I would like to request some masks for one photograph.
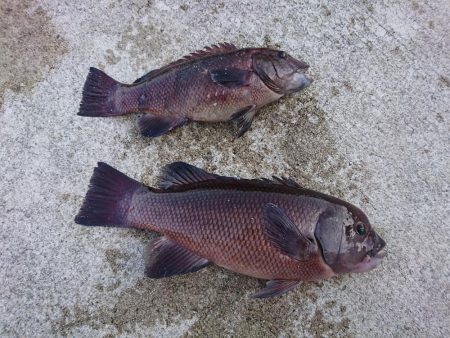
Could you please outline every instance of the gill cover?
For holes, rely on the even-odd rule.
[[[279,94],[284,94],[282,90],[273,80],[277,75],[276,70],[273,64],[270,56],[259,53],[253,56],[253,62],[252,62],[254,70],[258,75],[267,87],[273,91]]]
[[[334,205],[321,214],[316,225],[315,235],[321,246],[323,257],[326,263],[335,273],[364,272],[371,270],[380,264],[384,256],[384,252],[382,251],[386,244],[382,238],[375,232],[365,214],[359,209],[352,205],[348,204],[346,205]]]
[[[254,54],[252,58],[253,69],[268,88],[277,93],[282,95],[296,92],[305,88],[313,81],[303,73],[309,68],[309,65],[292,57],[283,51],[271,50],[266,50],[263,52]]]
[[[343,221],[342,213],[337,212],[336,207],[330,207],[320,215],[315,230],[315,236],[321,245],[322,253],[326,263],[332,268],[337,264],[340,248],[342,241],[342,236],[344,236]]]

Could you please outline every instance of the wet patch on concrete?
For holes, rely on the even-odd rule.
[[[240,138],[235,140],[236,129],[232,123],[190,123],[163,136],[155,139],[145,138],[140,135],[136,127],[139,114],[122,117],[123,123],[130,124],[130,134],[123,142],[126,148],[137,154],[145,154],[151,146],[155,152],[157,164],[163,165],[175,161],[183,161],[201,165],[205,169],[228,175],[254,177],[279,175],[291,177],[307,187],[336,194],[340,197],[344,197],[343,191],[354,190],[358,187],[354,183],[349,186],[348,181],[360,181],[366,178],[367,172],[363,163],[348,163],[337,151],[335,141],[329,131],[326,113],[317,103],[314,84],[304,92],[288,96],[260,110],[249,132]],[[133,64],[133,69],[142,72],[151,70],[148,64],[160,58],[161,49],[167,49],[169,39],[162,28],[135,22],[128,27],[120,39],[115,54],[119,53]],[[154,172],[155,163],[149,163],[148,169],[139,177],[145,184],[154,184],[157,173]],[[267,34],[264,38],[264,44],[269,47],[281,47]],[[192,51],[186,52],[160,63],[162,65]],[[345,90],[353,91],[351,84],[346,82],[344,86]],[[109,52],[104,58],[109,59],[113,53]],[[122,154],[123,158],[128,157],[127,153]],[[369,198],[359,196],[363,201]],[[337,89],[335,95],[339,95]]]
[[[442,75],[440,76],[439,77],[439,83],[442,87],[446,88],[450,88],[450,80],[446,77]]]
[[[348,332],[350,321],[348,318],[344,318],[338,321],[331,321],[326,318],[322,310],[316,310],[313,316],[309,321],[308,331],[315,337],[319,337],[336,336],[339,334],[340,337],[350,337],[350,335],[346,333]]]
[[[338,151],[336,142],[329,129],[327,114],[319,105],[314,90],[311,88],[302,93],[291,95],[261,109],[250,131],[239,139],[234,138],[237,130],[232,123],[191,123],[157,139],[143,138],[135,127],[139,114],[119,118],[122,123],[129,124],[129,134],[121,139],[125,151],[118,155],[122,160],[140,161],[147,166],[135,178],[149,185],[156,185],[158,171],[163,165],[175,161],[185,161],[219,174],[247,177],[257,177],[275,175],[290,177],[306,187],[333,194],[339,197],[348,197],[355,189],[358,196],[364,196],[356,184],[368,175],[364,163],[348,163]],[[152,327],[162,322],[171,323],[180,320],[196,320],[189,330],[190,335],[213,336],[233,335],[238,336],[274,336],[297,333],[294,322],[301,319],[303,328],[312,335],[337,334],[346,335],[350,322],[345,316],[345,309],[333,316],[333,322],[327,319],[328,310],[337,308],[335,303],[326,304],[322,310],[318,305],[319,293],[323,283],[304,283],[296,290],[282,297],[262,301],[250,298],[251,294],[264,286],[263,282],[213,266],[194,274],[159,280],[141,279],[135,286],[120,293],[113,307],[103,307],[87,314],[74,309],[67,312],[55,325],[57,333],[68,334],[81,325],[95,328],[109,325],[114,328],[112,334],[134,333],[136,325]],[[136,71],[149,70],[149,60],[157,60],[165,43],[165,34],[161,29],[148,25],[133,24],[125,31],[115,51],[108,51],[105,58],[109,64],[115,64],[119,57],[129,59]],[[118,259],[115,250],[109,250],[105,253],[113,271],[117,272],[126,256]],[[137,237],[144,243],[152,236],[145,232],[126,231],[123,236]],[[332,279],[331,283],[338,287],[346,277]],[[267,35],[263,42],[268,46],[277,46]],[[352,91],[349,83],[344,90]],[[97,289],[106,290],[100,283]],[[318,310],[311,314],[310,307]]]
[[[7,88],[17,92],[26,92],[31,90],[35,84],[41,80],[47,71],[53,68],[63,54],[68,51],[68,46],[66,42],[58,33],[52,23],[50,18],[38,2],[30,0],[17,1],[8,0],[0,2],[0,30],[2,34],[0,38],[0,48],[2,55],[0,59],[0,106],[2,105],[4,92]]]
[[[138,22],[134,22],[126,28],[117,44],[117,52],[126,55],[128,62],[131,64],[134,71],[144,74],[144,73],[152,70],[149,66],[160,59],[161,52],[173,39],[170,34],[166,34],[163,27],[156,27],[151,24],[145,24]],[[166,63],[176,60],[171,59],[166,61]],[[177,54],[172,57],[177,57]],[[183,55],[179,55],[181,58]]]
[[[345,197],[345,192],[353,190],[363,201],[368,199],[362,191],[357,191],[357,183],[368,176],[364,163],[349,163],[337,152],[335,140],[329,131],[326,114],[310,91],[284,98],[261,110],[254,122],[250,131],[239,139],[235,139],[236,128],[230,123],[191,123],[169,134],[154,140],[142,138],[136,131],[135,141],[130,141],[130,147],[137,147],[142,150],[151,145],[155,145],[156,157],[161,165],[176,161],[183,161],[198,164],[201,160],[201,167],[219,174],[249,177],[256,177],[276,175],[290,177],[306,187],[334,194],[340,197]],[[154,182],[155,172],[150,166],[140,178],[144,183]],[[173,149],[183,149],[174,153]]]
[[[62,309],[62,315],[59,321],[52,323],[52,333],[60,335],[65,337],[69,336],[72,330],[79,327],[86,325],[86,322],[89,322],[90,316],[87,310],[83,309],[78,306],[76,306],[71,309],[66,307]]]
[[[120,250],[114,249],[108,249],[105,251],[105,255],[106,259],[110,266],[114,274],[118,273],[119,271],[123,266],[124,261],[128,260],[129,256],[125,253],[121,252]]]
[[[232,273],[217,267],[210,267],[198,273],[161,280],[141,279],[135,287],[124,291],[118,298],[116,304],[111,308],[103,307],[93,313],[77,308],[64,310],[62,318],[54,326],[54,332],[64,335],[69,335],[75,329],[81,326],[89,326],[96,329],[109,325],[114,328],[114,333],[124,334],[134,332],[135,325],[150,327],[162,322],[167,323],[173,323],[180,319],[185,320],[197,319],[189,330],[189,334],[196,336],[207,336],[211,337],[227,335],[242,336],[266,335],[274,336],[283,333],[292,333],[290,325],[300,314],[305,308],[306,302],[313,302],[317,300],[316,292],[318,285],[314,283],[306,283],[300,286],[296,291],[279,298],[264,300],[258,300],[250,298],[251,294],[263,286],[262,282]]]
[[[263,39],[263,41],[264,47],[268,48],[281,49],[281,44],[279,43],[273,42],[272,38],[267,34],[266,34]]]
[[[150,147],[160,165],[148,162],[148,170],[144,170],[137,179],[152,185],[156,184],[157,173],[155,167],[179,160],[197,164],[208,170],[228,175],[251,177],[268,176],[272,174],[292,177],[307,187],[332,193],[341,197],[349,192],[340,190],[355,172],[365,175],[364,165],[349,165],[337,151],[335,142],[328,129],[327,116],[310,92],[290,96],[261,110],[251,130],[241,138],[235,139],[236,130],[232,124],[223,123],[219,124],[192,123],[158,139],[143,138],[136,130],[124,140],[124,147],[136,154],[144,154]],[[346,333],[350,322],[343,315],[335,315],[331,323],[320,310],[313,315],[304,316],[307,306],[311,305],[315,308],[322,283],[304,283],[297,290],[282,297],[263,301],[251,299],[250,295],[265,284],[261,281],[236,274],[217,267],[210,267],[197,273],[161,280],[142,279],[133,287],[122,292],[112,308],[103,307],[86,317],[84,312],[80,318],[66,316],[58,324],[59,332],[68,332],[82,323],[94,328],[98,325],[112,325],[117,333],[132,333],[136,324],[149,327],[156,325],[161,321],[171,323],[179,318],[186,320],[197,319],[189,330],[189,334],[207,336],[233,335],[240,336],[275,335],[295,333],[293,323],[300,318],[304,318],[304,327],[314,336],[337,333]],[[112,268],[117,271],[117,254],[113,249],[106,253]],[[150,234],[132,231],[125,235],[136,236],[145,243]],[[331,282],[338,287],[343,279],[337,278]],[[182,149],[179,153],[173,149]],[[269,137],[271,142],[264,142]]]
[[[139,114],[122,117],[123,123],[130,124],[130,136],[123,140],[127,149],[133,149],[136,154],[143,154],[151,147],[155,147],[156,160],[161,166],[174,161],[182,161],[195,164],[201,164],[204,169],[228,175],[254,177],[277,175],[291,177],[306,187],[334,194],[338,197],[345,197],[344,191],[357,189],[357,185],[348,181],[358,182],[367,179],[368,172],[363,163],[348,163],[342,156],[338,155],[335,141],[328,128],[326,112],[319,107],[313,85],[304,92],[288,96],[272,104],[261,109],[250,130],[239,139],[234,138],[238,129],[231,123],[204,123],[192,122],[161,137],[155,139],[145,138],[140,135],[136,127]],[[149,64],[160,58],[161,50],[167,49],[171,40],[162,27],[134,22],[128,26],[117,45],[116,55],[119,53],[133,64],[133,69],[140,73],[152,70]],[[147,184],[156,184],[155,163],[151,163],[138,179]],[[263,40],[265,47],[282,48],[268,33]],[[159,63],[161,66],[193,51],[188,50]],[[364,202],[368,202],[368,197],[361,192],[355,192],[358,198]],[[345,82],[343,88],[352,92],[353,88],[349,82]],[[111,51],[104,58],[111,59]],[[123,153],[122,158],[128,157],[127,153]],[[336,88],[336,95],[340,95]]]

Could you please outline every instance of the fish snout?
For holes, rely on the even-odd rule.
[[[306,88],[313,82],[313,79],[305,74],[303,73],[298,73],[296,74],[300,75],[298,79],[299,83],[299,90]]]
[[[308,87],[309,85],[313,83],[314,80],[310,77],[306,75],[304,75],[304,88]]]
[[[376,257],[381,259],[387,256],[385,249],[386,243],[380,236],[376,235],[374,242],[373,249],[368,252],[368,255],[371,257]]]
[[[374,251],[378,252],[385,248],[386,244],[386,243],[381,237],[377,235],[376,237],[375,244],[373,250],[376,250]]]

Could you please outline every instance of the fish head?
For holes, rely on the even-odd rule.
[[[380,264],[385,255],[384,248],[386,244],[384,240],[377,234],[371,225],[366,215],[358,208],[350,204],[348,205],[337,205],[329,208],[319,216],[315,231],[315,235],[320,245],[325,262],[328,264],[335,273],[364,272],[372,270]]]
[[[287,53],[283,51],[268,49],[263,49],[253,55],[252,60],[252,65],[253,69],[267,86],[273,91],[283,95],[299,91],[307,87],[312,83],[312,79],[305,74],[309,66],[309,65],[302,61],[294,58]]]

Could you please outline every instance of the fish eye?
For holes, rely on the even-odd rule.
[[[278,54],[279,57],[283,59],[286,59],[287,57],[287,53],[283,51],[279,51]]]
[[[360,236],[364,236],[366,233],[366,227],[364,223],[360,222],[358,222],[356,226],[356,230],[357,232]]]

